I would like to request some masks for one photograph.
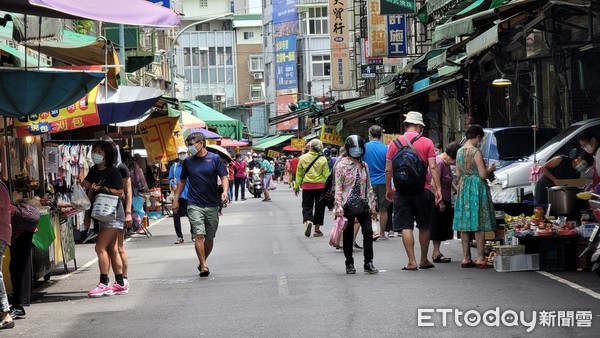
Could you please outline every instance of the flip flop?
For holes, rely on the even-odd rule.
[[[465,263],[461,263],[461,268],[472,268],[476,267],[476,264],[475,263],[471,261],[472,262]]]
[[[400,270],[409,271],[418,271],[418,268],[417,267],[411,268],[409,268],[405,266],[406,267],[404,267]]]
[[[201,270],[200,275],[199,273],[200,277],[206,277],[210,275],[210,272],[208,267],[207,266],[206,270]]]
[[[430,269],[435,267],[435,265],[433,264],[430,264],[426,265],[422,265],[418,267],[421,269]]]
[[[441,254],[434,258],[433,257],[433,262],[436,263],[449,263],[451,262],[451,258],[448,258],[446,257],[442,254]]]

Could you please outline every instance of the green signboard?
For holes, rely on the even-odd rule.
[[[383,15],[409,14],[415,13],[415,0],[380,0],[380,14]]]

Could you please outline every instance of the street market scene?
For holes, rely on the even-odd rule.
[[[130,336],[165,337],[387,337],[410,336],[471,337],[597,337],[600,326],[600,104],[600,0],[101,0],[2,0],[0,12],[0,335],[33,337]]]

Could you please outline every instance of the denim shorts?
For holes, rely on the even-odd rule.
[[[191,225],[193,236],[204,235],[207,240],[211,240],[215,238],[218,227],[219,220],[218,211],[219,207],[212,207],[204,208],[193,205],[188,205],[187,211],[187,215]]]

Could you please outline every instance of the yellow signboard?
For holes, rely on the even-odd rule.
[[[301,138],[293,138],[295,139],[291,139],[291,146],[293,149],[297,149],[301,150],[305,148],[306,144],[306,140],[305,140]]]
[[[144,143],[144,145],[148,155],[148,160],[153,163],[164,163],[175,159],[178,157],[177,150],[177,146],[184,144],[181,134],[176,132],[178,125],[178,117],[161,116],[161,117],[147,119],[140,124],[140,134]]]
[[[320,139],[323,143],[328,144],[339,146],[342,146],[344,142],[341,135],[338,133],[335,126],[323,125],[321,132]]]
[[[267,155],[267,157],[274,158],[278,158],[282,155],[278,152],[273,150],[268,150]]]
[[[389,145],[392,141],[400,136],[400,134],[383,134],[382,142],[386,145]]]

